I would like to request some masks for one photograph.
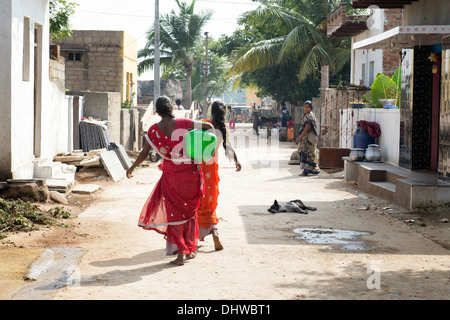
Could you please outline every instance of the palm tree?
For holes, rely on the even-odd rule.
[[[237,53],[231,72],[235,74],[263,69],[279,64],[285,64],[292,60],[300,62],[298,73],[299,81],[303,81],[308,76],[312,75],[324,65],[330,66],[330,71],[337,72],[343,68],[350,59],[350,52],[348,45],[344,45],[342,40],[326,37],[326,16],[342,1],[338,0],[293,0],[291,1],[282,1],[284,5],[264,5],[243,15],[241,22],[247,25],[255,25],[267,30],[277,30],[277,36],[270,39],[254,43]],[[342,0],[347,2],[350,0]]]
[[[191,104],[191,75],[194,62],[194,56],[192,50],[196,42],[202,39],[202,29],[212,16],[212,11],[204,11],[199,14],[194,13],[195,0],[190,4],[176,0],[179,9],[179,13],[175,13],[173,9],[170,14],[161,15],[160,20],[160,62],[161,66],[173,64],[176,61],[180,61],[184,66],[186,74],[186,104],[189,108]],[[147,34],[148,41],[143,49],[138,51],[138,58],[144,58],[138,65],[138,74],[141,74],[154,66],[154,40],[155,32],[154,27],[151,27]]]

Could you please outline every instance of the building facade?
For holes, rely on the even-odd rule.
[[[64,60],[51,60],[49,56],[49,0],[1,0],[0,5],[0,56],[0,73],[2,77],[2,84],[0,88],[0,112],[1,116],[0,135],[0,182],[9,179],[29,179],[35,176],[35,164],[50,159],[58,152],[68,152],[70,136],[68,125],[70,113],[61,80],[64,81]]]
[[[61,54],[66,60],[66,89],[75,91],[120,92],[122,104],[128,106],[137,105],[137,41],[126,33],[121,31],[74,30],[72,37],[65,38],[59,43]]]
[[[399,166],[411,170],[437,172],[440,180],[450,181],[450,88],[449,84],[450,38],[450,6],[447,0],[426,0],[406,1],[398,0],[389,2],[389,8],[395,7],[403,10],[402,25],[378,35],[354,43],[354,50],[381,49],[388,49],[401,55],[402,77],[400,119],[400,145]],[[352,5],[357,8],[366,8],[371,5],[383,6],[379,1],[361,0],[355,0]]]

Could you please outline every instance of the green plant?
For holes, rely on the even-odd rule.
[[[362,103],[367,104],[367,103],[371,103],[371,100],[368,96],[364,95],[362,97]]]
[[[130,99],[132,100],[126,100],[121,103],[121,108],[130,108],[134,105],[133,104],[135,93],[134,91],[131,95]]]
[[[399,101],[401,82],[401,71],[399,67],[395,72],[392,78],[380,73],[378,73],[376,78],[372,85],[372,88],[370,93],[370,97],[374,106],[377,108],[381,108],[383,107],[379,100],[380,99],[396,99],[396,105],[399,106]]]
[[[63,207],[55,207],[47,211],[46,211],[31,203],[20,200],[7,200],[1,197],[0,198],[0,239],[6,238],[6,233],[9,232],[38,230],[38,225],[65,227],[69,225],[60,222],[59,219],[69,219],[71,216],[71,212]]]
[[[74,2],[70,2],[66,0],[50,0],[49,5],[49,12],[50,32],[52,39],[58,41],[62,40],[63,38],[70,37],[72,33],[71,27],[69,21],[71,16],[74,14],[75,10],[74,10],[78,4]]]

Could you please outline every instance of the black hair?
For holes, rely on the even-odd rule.
[[[167,116],[174,118],[174,116],[172,113],[172,105],[169,98],[166,96],[160,96],[156,101],[156,105],[155,110],[158,114],[158,115],[162,117]]]
[[[214,101],[212,104],[211,108],[211,112],[212,122],[217,125],[217,126],[222,134],[223,138],[223,146],[226,150],[226,135],[227,135],[225,123],[225,106],[223,102],[219,101]]]
[[[304,105],[308,104],[311,108],[312,110],[313,108],[313,106],[311,101],[310,100],[306,100],[308,101],[305,101]]]
[[[178,106],[179,105],[181,104],[181,100],[180,99],[176,99],[175,102]]]

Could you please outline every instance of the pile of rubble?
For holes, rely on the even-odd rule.
[[[60,162],[78,167],[76,174],[76,179],[81,181],[87,179],[93,178],[94,179],[99,179],[106,178],[108,174],[102,163],[100,159],[100,153],[107,151],[106,148],[102,149],[92,150],[88,152],[84,152],[81,150],[75,150],[69,153],[61,153],[54,157],[53,161]]]
[[[92,181],[106,179],[110,179],[116,182],[126,177],[126,169],[131,166],[131,161],[123,146],[110,143],[107,148],[97,149],[86,152],[82,150],[75,150],[69,153],[59,154],[53,158],[53,163],[59,163],[64,173],[72,175],[71,180],[64,179],[60,180],[56,179],[35,178],[27,179],[10,179],[6,182],[2,182],[0,186],[0,194],[6,198],[19,199],[32,202],[48,202],[52,200],[64,204],[68,204],[66,197],[69,193],[88,194],[92,193],[100,189],[100,185],[88,183]],[[75,181],[84,182],[76,185]]]
[[[69,153],[59,154],[52,161],[59,162],[77,167],[76,178],[78,180],[95,179],[101,179],[108,177],[117,182],[126,176],[126,171],[131,165],[131,161],[123,146],[112,143],[107,148],[97,149],[86,152],[82,150],[75,150]]]

